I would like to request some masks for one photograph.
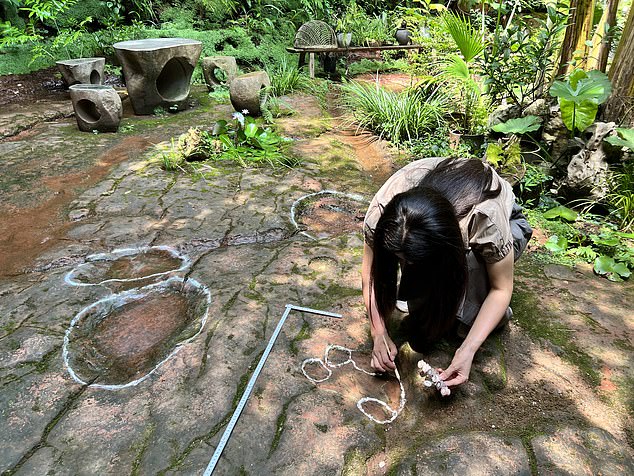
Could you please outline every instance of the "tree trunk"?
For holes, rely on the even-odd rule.
[[[631,8],[629,13],[627,21],[612,64],[608,74],[613,86],[612,94],[604,106],[603,116],[604,120],[613,121],[628,127],[634,127],[634,8]]]
[[[578,60],[574,66],[586,69],[585,68],[589,51],[589,47],[585,44],[589,39],[594,12],[595,0],[572,0],[569,15],[569,21],[562,46],[557,76],[562,76],[569,72],[569,63],[573,60]]]
[[[606,71],[609,53],[611,48],[612,36],[612,32],[607,31],[615,26],[619,3],[619,0],[607,0],[605,9],[593,36],[592,41],[593,45],[588,58],[588,70],[596,69],[604,72]]]

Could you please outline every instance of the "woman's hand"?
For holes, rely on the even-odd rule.
[[[440,377],[446,384],[450,388],[460,385],[468,381],[470,370],[474,356],[474,353],[459,347],[449,367],[445,370],[439,369],[440,373]]]
[[[370,366],[378,371],[384,372],[395,369],[394,360],[397,354],[397,348],[387,333],[385,332],[373,336],[374,344]]]

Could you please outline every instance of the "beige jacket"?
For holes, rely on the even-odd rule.
[[[486,200],[476,205],[472,209],[459,223],[465,245],[466,250],[471,249],[488,262],[495,262],[500,260],[513,250],[513,239],[509,222],[515,199],[511,185],[503,179],[493,169],[493,177],[492,188],[501,187],[501,193],[495,198]],[[389,178],[372,199],[364,220],[364,232],[367,242],[371,243],[371,237],[384,208],[395,195],[413,189],[427,173],[438,165],[444,158],[436,158],[419,159],[402,168]]]

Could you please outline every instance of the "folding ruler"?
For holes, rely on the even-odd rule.
[[[224,449],[253,389],[256,381],[269,355],[285,321],[292,310],[337,318],[341,318],[343,315],[324,311],[287,304],[285,311],[274,331],[263,354],[258,363],[232,416],[204,473],[204,476],[211,476],[217,464]]]

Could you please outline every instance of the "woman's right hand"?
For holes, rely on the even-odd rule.
[[[387,333],[387,332],[373,336],[374,342],[372,356],[370,364],[372,368],[378,371],[385,372],[396,368],[394,361],[397,354],[397,348]]]

